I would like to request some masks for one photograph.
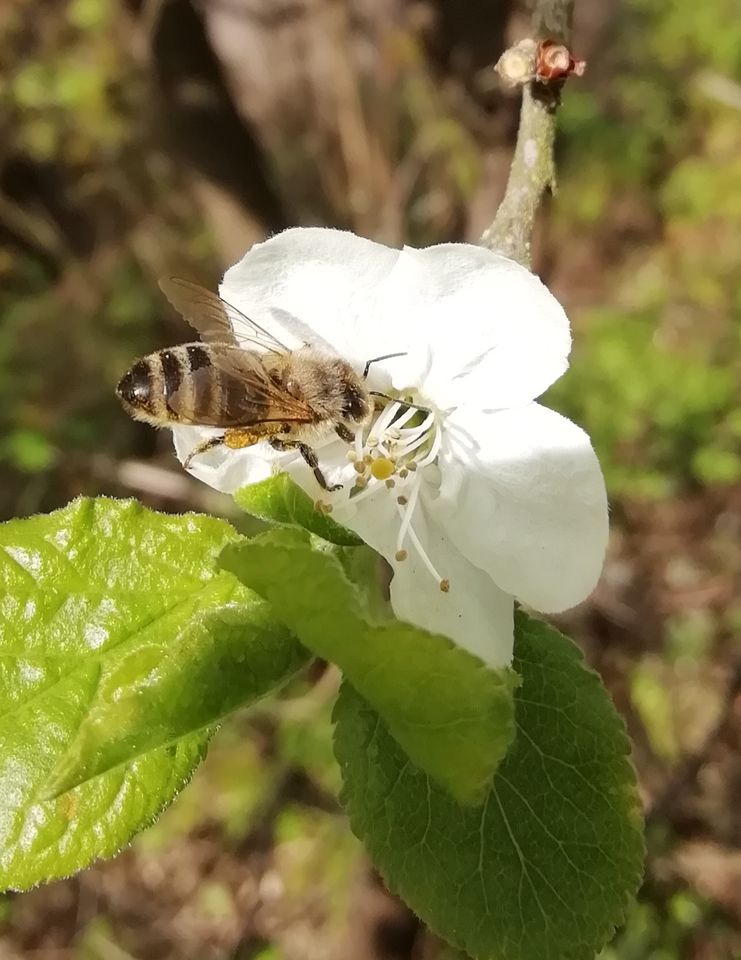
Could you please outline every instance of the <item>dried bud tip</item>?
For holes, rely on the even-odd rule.
[[[535,76],[538,81],[545,83],[556,80],[562,80],[571,75],[582,76],[586,68],[586,61],[575,59],[566,46],[549,39],[541,41],[538,45],[535,60]]]
[[[495,66],[494,69],[505,82],[513,86],[528,83],[536,76],[536,55],[538,46],[533,39],[524,39],[504,52]]]
[[[578,77],[582,77],[585,73],[587,64],[585,60],[572,58],[572,66],[571,70],[572,74]]]

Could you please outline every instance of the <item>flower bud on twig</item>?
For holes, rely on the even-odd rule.
[[[542,83],[546,83],[556,80],[561,80],[571,75],[582,76],[586,68],[586,61],[574,58],[567,47],[547,38],[538,44],[535,59],[535,78]]]

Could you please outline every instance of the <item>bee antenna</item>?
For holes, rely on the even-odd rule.
[[[369,370],[372,364],[388,359],[406,356],[406,352],[399,352],[397,353],[392,353],[374,358],[367,361],[364,368],[362,376],[363,380],[367,378]]]
[[[399,398],[394,398],[384,393],[376,391],[369,391],[371,396],[379,397],[393,403],[398,403],[403,406],[419,410],[427,413],[431,412],[429,408],[425,406]]]

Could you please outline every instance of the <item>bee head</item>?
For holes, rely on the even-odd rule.
[[[370,416],[372,409],[370,401],[365,390],[360,385],[346,381],[343,400],[343,418],[349,422],[362,423]]]

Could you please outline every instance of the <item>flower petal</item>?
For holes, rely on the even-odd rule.
[[[308,342],[329,347],[361,370],[368,360],[393,352],[406,350],[409,345],[399,322],[399,317],[386,295],[387,281],[400,258],[400,251],[340,230],[320,228],[292,228],[252,247],[238,263],[227,270],[220,288],[221,297],[292,347]],[[373,369],[377,376],[382,367]]]
[[[286,472],[314,499],[321,498],[322,492],[311,470],[298,452],[278,452],[265,442],[240,449],[231,449],[221,445],[194,457],[188,468],[188,472],[213,488],[230,494],[247,485],[265,480],[277,471]],[[332,493],[332,502],[336,503],[348,496],[355,474],[347,459],[347,445],[337,439],[316,447],[324,476],[330,484],[343,483],[343,490]],[[200,441],[224,431],[208,427],[177,426],[172,429],[176,454],[182,464]]]
[[[389,376],[395,388],[416,387],[440,408],[481,401],[484,409],[498,409],[529,402],[541,393],[565,371],[571,342],[568,320],[561,306],[537,277],[513,261],[469,244],[446,244],[419,250],[406,246],[402,252],[343,231],[322,228],[292,228],[252,248],[226,273],[220,289],[222,297],[292,347],[308,342],[334,350],[361,371],[367,360],[390,353],[405,354],[373,366],[372,386],[387,389]]]
[[[557,612],[574,606],[591,592],[600,576],[608,535],[607,499],[602,473],[587,434],[569,420],[535,403],[521,408],[488,413],[464,407],[447,417],[444,444],[440,454],[441,485],[434,515],[463,554],[489,574],[498,586],[541,612]]]
[[[377,495],[364,500],[356,507],[351,503],[335,507],[332,517],[358,534],[361,538],[390,562],[395,570],[390,590],[391,605],[396,616],[432,632],[444,635],[494,668],[511,664],[513,644],[513,598],[498,588],[485,573],[467,560],[445,534],[427,515],[422,501],[414,513],[414,530],[431,561],[450,583],[449,593],[442,593],[439,584],[424,565],[413,545],[409,543],[407,560],[395,562],[396,540],[399,523],[394,498],[380,489]]]
[[[445,244],[419,250],[407,247],[389,282],[388,294],[402,314],[400,320],[414,343],[429,344],[429,366],[419,386],[423,394],[441,410],[466,403],[485,409],[499,409],[531,402],[566,371],[571,343],[569,323],[563,308],[536,276],[513,261],[480,247],[464,244]]]

